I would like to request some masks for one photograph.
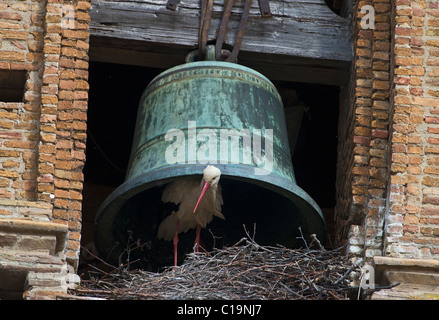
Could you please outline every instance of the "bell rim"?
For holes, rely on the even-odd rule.
[[[189,165],[170,165],[166,167],[155,169],[154,172],[147,172],[143,174],[127,180],[115,189],[104,201],[100,206],[96,214],[94,224],[94,239],[95,245],[99,253],[106,254],[110,246],[105,246],[104,242],[100,241],[100,235],[107,234],[111,234],[113,223],[119,211],[127,201],[136,195],[149,189],[189,177],[201,176],[206,165],[193,164]],[[315,201],[301,188],[296,183],[279,176],[273,174],[265,175],[258,175],[258,180],[248,172],[255,167],[239,164],[213,164],[221,170],[221,177],[236,180],[245,181],[264,188],[271,190],[280,194],[292,201],[294,205],[302,207],[299,211],[299,216],[309,227],[309,223],[312,223],[313,231],[306,234],[304,236],[315,233],[320,242],[325,245],[327,233],[326,228],[326,222],[323,213]]]

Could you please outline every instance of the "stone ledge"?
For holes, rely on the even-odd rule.
[[[9,250],[5,251],[0,251],[0,295],[2,299],[19,299],[23,298],[23,292],[26,288],[29,274],[36,274],[41,275],[45,274],[50,276],[54,274],[66,274],[67,267],[65,261],[62,257],[58,257],[39,253],[26,253]],[[36,287],[35,283],[30,282]],[[59,287],[58,283],[55,287]]]
[[[51,217],[52,217],[53,205],[49,203],[41,201],[15,200],[4,199],[0,199],[0,207],[2,214],[5,218],[26,219],[31,219],[29,218],[37,219],[43,221],[50,221]]]
[[[21,207],[26,207],[44,209],[51,210],[53,207],[51,203],[40,201],[18,200],[0,199],[0,206]]]
[[[71,278],[73,283],[77,282],[65,259],[64,250],[66,245],[68,229],[66,225],[54,223],[49,221],[37,221],[26,219],[4,219],[0,220],[0,296],[4,299],[55,299],[50,293],[65,294],[70,284]]]
[[[439,261],[431,259],[413,259],[375,256],[373,260],[375,275],[375,284],[384,286],[397,283],[401,283],[399,285],[390,289],[376,292],[372,295],[372,300],[414,300],[418,299],[425,300],[432,300],[439,299]]]
[[[375,292],[372,296],[372,300],[439,300],[439,287],[426,285],[406,284],[402,283],[396,287],[390,289],[382,290]]]
[[[393,266],[405,268],[430,268],[435,269],[439,271],[439,260],[429,259],[419,259],[399,258],[391,257],[375,256],[373,259],[374,264],[376,267],[383,266]]]
[[[24,286],[26,290],[23,294],[23,298],[30,300],[38,299],[53,300],[59,295],[63,295],[67,294],[68,289],[73,289],[79,286],[80,279],[78,275],[68,272],[66,267],[62,272],[50,273],[41,273],[32,271],[28,272]]]
[[[49,250],[49,254],[55,254],[65,249],[68,228],[66,225],[54,223],[21,219],[0,219],[0,236],[3,232],[3,244],[1,245],[2,249],[9,249],[14,250],[17,245],[20,250],[26,251],[26,242],[29,246],[29,251],[38,251],[38,241],[32,238],[32,236],[38,236],[40,239],[40,245],[42,250]],[[53,248],[47,248],[50,244]],[[0,243],[2,243],[1,238]]]

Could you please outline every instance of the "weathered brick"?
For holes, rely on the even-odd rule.
[[[14,171],[2,170],[0,170],[0,177],[11,178],[15,179],[19,177],[19,176],[18,172]]]
[[[0,60],[16,61],[18,62],[23,61],[24,63],[25,59],[25,54],[21,52],[5,51],[0,51]],[[1,30],[0,32],[0,39],[1,37]]]
[[[20,21],[24,18],[19,13],[13,12],[4,11],[0,11],[0,19],[9,20],[15,20]]]
[[[13,148],[28,149],[34,149],[35,147],[35,142],[31,141],[6,141],[5,143],[4,141],[4,146],[5,146],[9,148]]]

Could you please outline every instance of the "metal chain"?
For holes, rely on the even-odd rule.
[[[236,0],[225,0],[224,11],[215,46],[215,59],[219,61],[225,61],[232,62],[236,61],[242,42],[251,6],[252,0],[244,0],[244,7],[234,45],[232,51],[224,50],[223,46],[226,34],[228,22],[231,15],[232,8]],[[198,41],[199,51],[199,59],[204,59],[206,56],[209,29],[212,15],[213,5],[213,0],[201,0],[201,17]],[[268,0],[258,0],[262,17],[270,17],[271,15],[270,8]],[[175,10],[179,0],[168,0],[167,5],[167,9]]]
[[[252,0],[245,0],[244,7],[234,45],[231,54],[228,50],[223,50],[223,45],[225,38],[228,23],[231,13],[232,8],[235,0],[225,0],[225,7],[224,12],[219,30],[217,39],[215,47],[215,56],[216,60],[221,61],[233,62],[236,61],[242,42],[250,10]]]
[[[200,58],[204,58],[206,55],[206,50],[208,35],[210,24],[213,6],[213,0],[201,0],[201,18],[198,43],[199,44]]]

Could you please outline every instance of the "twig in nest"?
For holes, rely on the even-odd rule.
[[[253,236],[250,236],[249,233],[246,228],[245,224],[243,224],[243,227],[246,234],[248,238],[249,239],[250,239],[254,242],[256,231],[256,223],[254,223],[253,228],[254,226],[253,230],[254,228],[253,232]]]
[[[309,249],[309,247],[307,243],[307,242],[304,237],[300,226],[299,225],[298,229],[300,233],[301,236],[296,238],[298,239],[302,239],[303,243],[304,242],[306,249],[310,250]]]
[[[80,247],[84,250],[94,258],[101,262],[105,265],[113,269],[116,267],[112,265],[107,263],[107,262],[96,255],[94,253],[83,246]]]
[[[364,259],[360,258],[350,267],[342,277],[337,280],[334,284],[338,284],[347,278],[351,272],[361,264],[363,260]]]
[[[217,247],[216,246],[216,239],[221,239],[222,237],[215,236],[211,230],[212,229],[208,229],[208,230],[211,235],[213,239],[213,248]]]
[[[310,246],[311,248],[313,244],[316,243],[320,250],[325,250],[324,248],[321,244],[316,235],[317,234],[310,234],[310,237],[312,241],[311,240]]]
[[[105,280],[95,279],[81,282],[83,291],[76,291],[78,295],[92,295],[95,289],[97,296],[113,299],[255,299],[347,299],[352,290],[346,276],[359,265],[352,266],[350,261],[343,256],[340,251],[300,249],[291,249],[281,246],[261,246],[249,237],[240,240],[232,246],[219,249],[215,248],[207,255],[200,255],[188,254],[183,264],[176,269],[170,267],[161,273],[155,273],[142,270],[125,270],[121,273],[118,267],[111,274],[111,278],[104,274]]]

